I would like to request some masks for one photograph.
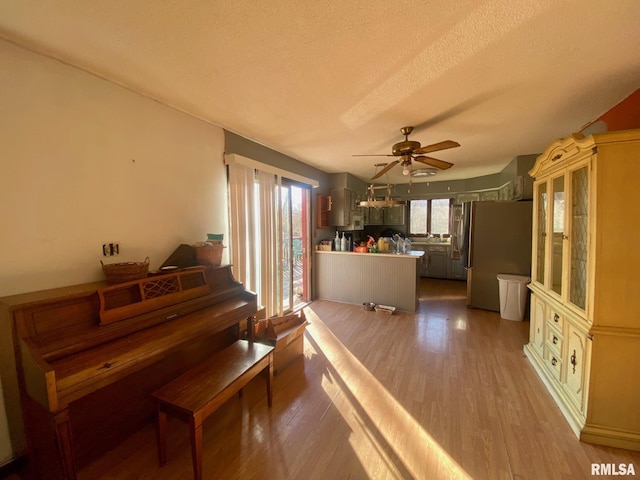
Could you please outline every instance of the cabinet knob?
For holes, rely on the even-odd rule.
[[[573,353],[570,358],[570,362],[573,367],[573,373],[575,374],[577,363],[576,355],[576,351],[574,348]]]
[[[551,363],[554,367],[557,363],[557,361],[555,357],[552,357]]]
[[[554,335],[552,340],[553,344],[557,344],[558,340],[558,338]]]
[[[559,316],[556,312],[553,317],[554,322],[557,322],[555,323],[559,322]]]

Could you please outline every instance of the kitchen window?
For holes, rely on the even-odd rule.
[[[409,235],[414,236],[433,234],[449,234],[449,224],[450,208],[453,200],[449,198],[434,198],[436,199],[409,200]]]

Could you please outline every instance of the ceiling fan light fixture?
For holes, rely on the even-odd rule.
[[[401,165],[403,168],[402,172],[404,176],[412,176],[411,169],[412,161],[414,161],[443,170],[453,167],[452,163],[428,156],[423,154],[458,147],[461,145],[453,140],[447,140],[422,147],[420,142],[407,139],[409,135],[413,130],[413,126],[401,127],[401,132],[405,137],[404,141],[399,142],[392,145],[392,154],[358,155],[353,156],[374,156],[395,157],[398,158],[385,165],[376,163],[376,167],[383,166],[382,170],[376,172],[370,180],[374,180],[385,174],[390,170],[397,165]],[[421,175],[419,174],[415,176],[427,176],[431,174]]]
[[[418,178],[432,176],[437,174],[437,169],[433,168],[419,168],[421,169],[416,169],[412,171],[411,172],[411,177]]]

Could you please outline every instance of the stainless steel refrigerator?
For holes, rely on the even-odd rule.
[[[463,238],[462,257],[467,259],[467,304],[471,307],[500,312],[499,291],[497,275],[501,273],[528,276],[531,272],[532,201],[477,201],[463,205],[464,234]]]

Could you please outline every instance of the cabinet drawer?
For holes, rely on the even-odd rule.
[[[555,326],[552,321],[547,323],[546,336],[546,342],[559,357],[562,351],[563,337],[561,333],[556,330]]]
[[[560,331],[564,330],[563,329],[564,322],[564,318],[562,314],[560,314],[552,308],[549,308],[548,317],[548,322]]]
[[[549,348],[549,344],[546,344],[544,354],[544,364],[551,373],[554,378],[559,382],[560,382],[561,377],[562,361],[559,355]]]

